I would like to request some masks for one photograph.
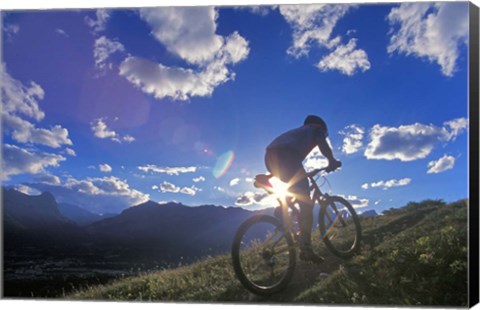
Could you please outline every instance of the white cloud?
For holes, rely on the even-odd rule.
[[[158,99],[169,97],[175,100],[186,100],[194,96],[209,96],[217,85],[216,80],[225,81],[229,79],[227,70],[222,70],[218,72],[214,72],[210,75],[204,74],[204,72],[197,72],[189,68],[173,67],[168,67],[161,64],[137,57],[129,57],[120,64],[120,74],[144,92],[153,96]],[[215,80],[208,80],[207,77],[213,77]]]
[[[223,67],[227,64],[236,64],[246,59],[248,55],[250,50],[248,45],[248,41],[244,38],[237,32],[234,32],[225,38],[224,44],[221,49],[217,55],[217,59],[211,64],[215,64],[216,67]]]
[[[100,164],[99,166],[99,170],[102,172],[110,172],[112,171],[112,167],[110,165],[106,164]]]
[[[95,15],[96,19],[92,19],[91,17],[87,16],[85,17],[85,21],[87,25],[91,27],[94,33],[98,33],[104,31],[106,27],[106,25],[110,17],[110,15],[108,11],[104,9],[100,9],[96,10]]]
[[[276,8],[276,6],[262,5],[249,5],[245,6],[235,7],[238,9],[245,9],[249,11],[254,14],[256,14],[261,16],[265,16],[269,14],[270,12]]]
[[[247,206],[255,204],[263,206],[274,206],[276,202],[275,198],[274,198],[266,193],[251,192],[249,191],[237,197],[235,203],[238,206]]]
[[[381,180],[381,181],[374,182],[370,183],[371,184],[366,183],[362,185],[362,189],[375,188],[380,187],[386,190],[393,187],[398,187],[405,186],[411,183],[411,179],[409,178],[398,179],[393,179],[386,181]]]
[[[459,56],[459,50],[460,46],[467,43],[469,30],[468,3],[462,3],[447,2],[443,3],[403,3],[399,6],[392,9],[388,16],[389,21],[392,25],[390,43],[388,47],[388,52],[392,53],[396,52],[427,59],[431,62],[437,62],[440,66],[443,74],[447,76],[452,76],[455,70],[456,62]]]
[[[180,187],[177,186],[169,182],[165,181],[160,185],[160,191],[164,193],[168,192],[173,193],[177,193],[180,191]]]
[[[363,145],[363,141],[365,130],[364,128],[355,124],[347,126],[339,133],[344,136],[342,148],[342,151],[347,154],[352,154],[357,152],[361,149]]]
[[[122,139],[124,142],[131,143],[135,141],[136,140],[133,136],[129,135],[126,135],[122,137]]]
[[[315,147],[307,156],[304,161],[303,164],[307,172],[318,168],[324,167],[328,165],[328,159],[325,158],[321,153],[318,147]]]
[[[216,24],[217,12],[213,7],[205,7],[199,6],[186,8],[180,7],[171,7],[149,8],[140,9],[140,15],[152,29],[152,35],[168,49],[171,53],[176,55],[192,64],[203,64],[211,62],[223,45],[223,37],[219,35],[215,34],[217,26]]]
[[[364,208],[368,206],[369,204],[369,199],[364,198],[360,198],[354,195],[349,195],[345,196],[343,195],[339,195],[342,197],[347,200],[351,204],[353,208]]]
[[[272,11],[276,10],[278,6],[276,5],[239,5],[239,6],[232,7],[237,10],[242,10],[247,11],[253,14],[261,16],[266,16],[272,12]]]
[[[65,151],[66,154],[72,156],[76,156],[76,154],[75,150],[74,150],[70,148],[66,148]]]
[[[97,9],[96,12],[96,19],[93,19],[88,16],[85,17],[85,21],[92,29],[93,33],[96,37],[93,50],[93,54],[95,65],[99,73],[94,76],[98,77],[106,73],[108,70],[113,68],[113,63],[107,62],[111,55],[121,52],[125,52],[125,48],[122,43],[117,40],[107,38],[105,35],[99,36],[101,32],[105,31],[107,23],[110,18],[110,14],[107,10],[103,9]]]
[[[356,49],[356,39],[351,39],[347,45],[338,45],[333,52],[326,56],[321,59],[317,66],[321,71],[337,70],[346,75],[351,76],[355,74],[359,70],[364,72],[370,68],[370,63],[367,54],[364,50],[360,49]]]
[[[230,70],[228,65],[233,65],[245,59],[249,52],[248,42],[236,32],[226,37],[216,34],[216,26],[217,11],[212,7],[162,7],[140,9],[140,15],[152,29],[153,36],[170,52],[188,63],[188,66],[180,67],[172,67],[135,56],[128,57],[120,64],[120,74],[144,92],[152,95],[158,99],[169,97],[175,100],[186,100],[194,96],[210,96],[217,86],[235,78],[235,73]]]
[[[28,86],[23,85],[20,81],[14,79],[7,72],[4,63],[0,67],[2,81],[1,85],[2,101],[2,112],[11,115],[22,115],[35,120],[36,121],[40,121],[45,117],[45,113],[39,107],[38,101],[43,99],[45,95],[44,91],[41,86],[32,81]]]
[[[318,46],[330,48],[338,44],[340,39],[338,37],[331,39],[331,35],[336,24],[349,10],[352,6],[343,4],[339,5],[323,4],[301,5],[279,5],[280,12],[293,29],[293,45],[286,51],[291,55],[297,58],[304,55],[308,55],[311,48],[312,43],[316,43]]]
[[[116,139],[118,140],[117,136],[118,136],[116,132],[108,128],[103,118],[101,118],[94,120],[91,124],[91,128],[94,133],[95,137],[102,139],[110,138],[111,140]]]
[[[246,195],[242,195],[236,198],[235,204],[238,206],[248,206],[253,204],[253,199],[252,199]]]
[[[22,184],[14,186],[14,189],[24,194],[31,196],[35,196],[40,194],[42,193],[38,190],[27,185]]]
[[[34,178],[36,182],[40,182],[48,184],[57,185],[59,185],[61,182],[59,177],[54,175],[46,174],[45,174]]]
[[[176,185],[166,181],[164,181],[160,186],[159,188],[162,193],[179,193],[188,195],[193,196],[199,191],[201,191],[200,189],[194,186],[190,187],[184,187],[182,188]],[[156,188],[158,189],[157,185]]]
[[[28,174],[34,174],[45,173],[47,167],[58,167],[61,161],[67,160],[66,158],[60,155],[27,150],[14,145],[4,144],[3,147],[2,166],[2,170],[0,175],[2,180],[8,179],[11,175]]]
[[[411,161],[424,158],[428,156],[439,142],[447,142],[455,139],[466,127],[467,121],[464,117],[449,122],[445,122],[443,127],[439,127],[432,125],[426,125],[418,123],[396,127],[387,127],[376,124],[370,131],[370,142],[367,147],[364,154],[369,159],[379,159],[392,160],[397,159],[403,161]]]
[[[445,155],[439,159],[435,161],[430,161],[427,166],[431,168],[426,172],[429,174],[435,174],[440,173],[453,168],[455,164],[455,158],[451,156]]]
[[[383,127],[379,125],[375,125],[370,132],[370,137],[371,141],[365,151],[365,156],[369,159],[382,159],[391,160],[398,159],[402,161],[410,161],[424,158],[430,154],[442,133],[438,127],[416,123],[412,125],[404,125],[397,128],[393,127]]]
[[[108,58],[113,54],[117,52],[124,52],[125,50],[124,46],[120,42],[113,40],[109,39],[105,36],[100,36],[102,37],[96,39],[94,46],[94,55],[95,65],[99,70],[111,69],[112,65],[107,63]]]
[[[180,190],[180,193],[192,196],[196,195],[196,193],[198,189],[194,187],[185,187]]]
[[[193,178],[193,182],[197,183],[199,182],[203,182],[205,181],[205,177],[201,176],[200,176],[196,178]]]
[[[108,127],[105,121],[107,119],[103,118],[99,118],[97,119],[96,119],[90,123],[92,132],[93,132],[95,137],[102,139],[109,139],[112,141],[119,143],[125,142],[130,143],[136,140],[135,139],[135,138],[129,135],[122,136],[120,135],[116,132]]]
[[[64,145],[73,145],[72,141],[68,137],[68,130],[57,124],[49,129],[35,127],[35,125],[15,115],[10,115],[2,112],[2,119],[8,131],[14,140],[20,143],[28,143],[39,144],[55,148],[59,148]]]
[[[196,172],[197,168],[197,167],[192,166],[188,167],[161,167],[154,165],[148,164],[148,165],[136,167],[140,170],[144,172],[164,173],[170,175],[177,175],[185,173],[191,173]]]
[[[79,180],[71,177],[67,179],[64,184],[55,185],[42,183],[27,184],[30,186],[38,189],[42,191],[49,191],[55,196],[58,202],[67,202],[97,213],[106,213],[119,212],[129,207],[148,201],[149,195],[141,192],[130,187],[126,180],[121,180],[113,176],[99,178],[88,178]]]
[[[10,135],[16,142],[25,143],[40,144],[54,148],[58,148],[64,145],[72,145],[72,141],[68,138],[68,130],[58,125],[53,126],[49,129],[41,128],[37,128],[34,123],[24,118],[29,118],[37,122],[45,118],[45,113],[40,109],[38,101],[43,99],[45,94],[41,86],[32,81],[27,87],[21,82],[11,77],[6,70],[5,65],[0,65],[1,81],[1,91],[2,109],[1,114],[5,132]]]
[[[356,49],[357,39],[352,38],[347,44],[341,44],[342,38],[339,36],[332,37],[333,31],[338,21],[355,5],[343,4],[320,4],[302,5],[279,5],[280,12],[293,29],[293,44],[288,48],[287,53],[296,58],[303,56],[308,56],[310,51],[314,47],[325,48],[331,52],[328,55],[323,57],[316,65],[321,71],[338,70],[342,73],[350,76],[354,74],[359,70],[364,71],[370,69],[370,63],[366,52],[361,49]],[[346,33],[351,34],[354,32],[350,30]]]
[[[45,117],[45,113],[39,108],[38,101],[43,99],[45,93],[40,85],[34,82],[30,82],[30,85],[26,86],[19,81],[11,77],[7,72],[4,64],[0,68],[2,75],[2,112],[11,115],[22,115],[35,120],[36,121],[40,121]]]
[[[223,187],[215,186],[214,185],[214,189],[215,189],[220,192],[225,193],[226,193],[226,191]]]
[[[93,183],[91,179],[79,180],[73,178],[69,178],[66,182],[65,187],[77,192],[89,195],[99,195],[102,191]]]
[[[238,185],[240,181],[240,178],[236,178],[232,179],[229,183],[230,186],[232,187]]]
[[[460,134],[465,130],[468,128],[468,120],[465,118],[460,118],[450,121],[444,122],[444,126],[449,128],[445,128],[448,130],[449,129],[450,131],[448,136],[448,140],[453,140]]]
[[[230,187],[225,188],[225,187],[218,186],[214,186],[213,189],[221,193],[230,198],[236,198],[239,196],[239,192],[237,191],[232,190]]]
[[[67,38],[70,36],[62,29],[59,28],[55,29],[55,32],[60,35],[65,37]]]
[[[122,196],[128,198],[134,203],[139,203],[148,200],[148,196],[136,190],[131,189],[128,184],[126,180],[120,180],[119,178],[112,176],[107,177],[99,178],[87,178],[82,180],[78,180],[73,178],[66,179],[65,187],[85,194],[92,195],[99,195]]]

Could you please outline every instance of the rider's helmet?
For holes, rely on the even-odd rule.
[[[325,136],[328,136],[328,131],[327,126],[323,119],[318,116],[314,115],[309,115],[305,118],[304,123],[304,125],[311,125],[318,126],[325,132]]]

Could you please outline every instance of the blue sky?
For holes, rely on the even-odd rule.
[[[60,202],[70,202],[96,213],[116,212],[149,199],[160,202],[173,200],[189,205],[213,204],[258,209],[270,205],[250,181],[256,174],[265,172],[263,160],[265,147],[279,134],[301,125],[306,115],[317,114],[326,119],[335,156],[344,163],[342,169],[328,176],[334,193],[346,196],[361,211],[371,209],[382,210],[429,198],[451,201],[468,197],[468,3],[404,3],[400,4],[309,5],[246,7],[221,7],[15,11],[2,11],[2,117],[3,143],[1,180],[3,184],[32,194],[47,190],[53,192]],[[316,150],[305,162],[307,169],[326,164]]]

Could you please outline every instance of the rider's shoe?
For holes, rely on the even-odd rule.
[[[301,260],[315,263],[319,264],[324,262],[324,258],[315,254],[312,250],[311,248],[303,248],[305,249],[301,249],[300,254],[299,256]]]

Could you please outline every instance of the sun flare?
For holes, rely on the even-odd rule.
[[[278,198],[280,199],[284,199],[291,194],[288,190],[289,189],[289,185],[286,183],[275,177],[272,177],[270,180],[273,190],[273,194]]]

